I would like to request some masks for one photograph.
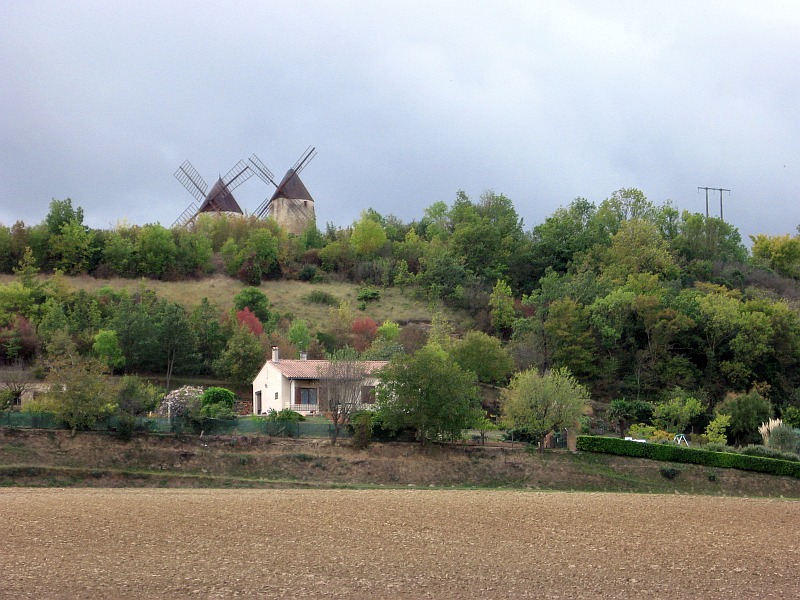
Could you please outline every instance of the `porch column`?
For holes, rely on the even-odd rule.
[[[290,388],[289,401],[288,405],[284,403],[284,408],[290,408],[291,404],[295,402],[295,385],[296,381],[292,378],[290,381]]]

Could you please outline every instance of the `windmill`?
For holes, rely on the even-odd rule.
[[[274,193],[263,201],[256,210],[254,214],[260,218],[273,217],[286,232],[301,235],[315,218],[314,201],[299,176],[300,173],[316,155],[316,149],[309,146],[297,161],[286,173],[280,183],[276,183],[274,175],[254,153],[248,161],[250,169],[266,183],[272,185],[275,189]]]
[[[252,176],[253,172],[242,159],[223,177],[220,177],[208,194],[206,191],[208,187],[206,183],[187,159],[177,170],[174,175],[196,200],[190,203],[189,205],[172,225],[186,225],[203,212],[230,212],[242,214],[242,211],[231,192],[242,183]],[[200,202],[199,209],[196,202]]]

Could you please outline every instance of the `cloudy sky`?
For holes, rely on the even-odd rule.
[[[681,209],[704,212],[705,196],[697,186],[730,188],[724,199],[724,216],[744,234],[793,232],[800,220],[800,3],[792,1],[648,2],[557,1],[481,2],[382,1],[266,2],[30,0],[0,2],[0,190],[0,224],[41,222],[52,198],[69,198],[84,208],[88,225],[106,229],[121,221],[170,225],[192,199],[172,174],[188,158],[209,184],[254,152],[280,177],[311,144],[319,153],[301,175],[316,202],[319,223],[350,224],[365,207],[413,221],[435,200],[451,203],[459,189],[476,199],[488,188],[511,198],[528,229],[579,195],[597,203],[623,187],[637,187],[658,204],[670,200]],[[255,176],[234,192],[244,210],[252,211],[271,191]],[[713,195],[712,214],[719,215],[719,196]]]

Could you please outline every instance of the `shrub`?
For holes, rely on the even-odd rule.
[[[353,447],[360,449],[366,449],[370,445],[372,441],[373,419],[374,413],[370,411],[358,411],[352,415],[348,428],[352,441]]]
[[[702,449],[687,448],[674,445],[644,444],[615,438],[596,436],[577,436],[577,446],[579,450],[651,459],[672,462],[698,464],[710,467],[733,468],[795,478],[800,480],[800,462],[725,452],[714,452]]]
[[[227,406],[232,409],[235,404],[235,394],[231,391],[225,388],[217,387],[210,387],[203,393],[201,401],[202,406],[219,405]]]
[[[381,294],[379,289],[375,287],[371,286],[366,286],[359,289],[357,295],[357,300],[362,302],[366,302],[375,301],[380,299]]]
[[[311,303],[339,307],[340,301],[331,293],[319,290],[314,290],[307,296],[307,300]]]
[[[309,282],[317,280],[317,268],[313,265],[308,264],[304,264],[298,273],[298,280]]]
[[[633,425],[629,428],[628,435],[636,439],[643,439],[654,442],[668,442],[674,440],[674,435],[666,431],[658,429],[654,426],[645,425],[641,423],[638,423]]]
[[[670,467],[661,467],[659,470],[660,474],[665,478],[669,480],[673,480],[682,472],[676,468]]]
[[[739,451],[741,454],[749,456],[755,456],[785,460],[796,462],[800,462],[800,457],[790,452],[785,452],[760,445],[748,445]]]
[[[800,454],[800,430],[790,428],[786,424],[773,428],[770,434],[768,444],[770,448],[785,452]]]

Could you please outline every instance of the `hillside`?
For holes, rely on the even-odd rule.
[[[681,472],[674,480],[666,480],[659,471],[667,463],[587,453],[572,454],[565,451],[550,451],[542,455],[532,454],[519,445],[499,444],[492,446],[420,446],[416,444],[374,444],[367,450],[357,450],[345,445],[331,447],[321,440],[248,437],[210,437],[138,436],[126,443],[104,434],[85,433],[72,437],[65,431],[28,431],[1,429],[0,438],[0,486],[51,486],[266,487],[504,487],[532,489],[764,496],[800,497],[800,481],[734,470],[710,469],[692,465],[671,465]]]
[[[232,308],[234,296],[247,286],[239,281],[220,274],[207,277],[180,281],[164,281],[153,279],[97,278],[85,275],[79,276],[64,276],[63,280],[71,290],[95,293],[105,287],[134,293],[142,288],[152,290],[161,298],[180,304],[189,311],[205,297],[221,310],[227,312]],[[346,282],[310,283],[294,280],[268,280],[257,286],[268,298],[272,304],[271,308],[283,315],[290,314],[298,318],[306,319],[310,325],[324,327],[329,318],[330,305],[309,301],[309,296],[314,291],[326,292],[341,302],[348,302],[356,311],[358,290],[363,286]],[[380,298],[369,303],[363,314],[379,322],[389,319],[400,323],[415,322],[429,323],[432,315],[430,304],[408,292],[402,293],[398,287],[380,289]],[[445,315],[455,323],[461,323],[468,319],[464,313],[441,306]],[[11,283],[15,279],[13,275],[0,275],[0,285]],[[40,281],[47,281],[49,277],[41,276]]]

